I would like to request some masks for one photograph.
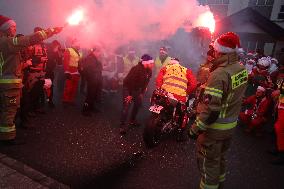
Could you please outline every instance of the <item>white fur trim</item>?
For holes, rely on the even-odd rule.
[[[16,24],[14,20],[9,20],[7,21],[0,26],[0,30],[2,31],[6,31],[7,30],[12,26],[16,26]]]
[[[144,65],[149,64],[153,64],[154,62],[154,60],[150,60],[146,61],[142,61],[143,66]]]
[[[214,43],[214,49],[218,52],[223,53],[227,53],[238,52],[235,50],[239,48],[237,48],[233,49],[228,47],[223,46],[218,43],[216,39]]]
[[[258,86],[257,89],[258,90],[265,92],[266,91],[265,88],[261,87],[263,86]]]
[[[175,60],[171,60],[171,64],[179,64],[179,61]]]

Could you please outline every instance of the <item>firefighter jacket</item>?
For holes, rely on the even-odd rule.
[[[130,71],[127,75],[123,81],[123,88],[127,90],[131,96],[134,92],[144,93],[146,89],[152,75],[152,73],[151,69],[148,69],[144,68],[144,67],[140,61],[137,66],[132,67]]]
[[[33,46],[32,61],[32,68],[34,68],[39,71],[44,71],[47,61],[47,51],[45,45],[42,43],[38,43]]]
[[[1,36],[0,39],[0,84],[3,83],[21,83],[22,72],[21,63],[20,51],[27,47],[38,43],[52,36],[53,34],[51,30],[42,30],[28,36],[13,37]]]
[[[129,56],[125,56],[124,58],[123,56],[123,70],[124,74],[127,74],[133,66],[137,65],[140,59],[138,56],[134,56],[134,58],[132,59],[129,58]]]
[[[268,110],[270,106],[271,102],[271,100],[270,100],[266,97],[257,98],[256,95],[255,95],[248,97],[245,101],[244,99],[243,105],[247,105],[251,106],[245,111],[245,114],[253,116],[253,118],[267,118],[268,114]]]
[[[156,58],[154,62],[156,75],[155,73],[156,76],[159,74],[160,70],[163,66],[169,65],[171,62],[171,57],[167,56],[165,60],[162,62],[162,61],[159,56],[157,57]]]
[[[81,58],[81,56],[79,52],[74,48],[67,48],[65,52],[64,53],[64,69],[65,73],[73,74],[77,74],[79,75],[78,69],[79,67],[79,62]]]
[[[237,124],[237,120],[241,109],[242,99],[247,86],[248,73],[244,66],[240,65],[238,61],[238,57],[236,53],[230,53],[222,56],[214,60],[213,64],[218,65],[215,70],[211,72],[207,82],[206,82],[204,90],[201,94],[201,99],[197,107],[197,116],[194,124],[192,130],[196,133],[201,130],[216,133],[215,131],[228,130],[224,133],[231,133],[232,128],[234,128]]]
[[[102,82],[102,68],[103,70],[102,64],[97,58],[95,55],[91,54],[90,54],[85,58],[83,59],[81,63],[82,63],[82,73],[85,77],[88,82]]]
[[[159,74],[156,80],[156,86],[157,88],[161,88],[168,92],[173,94],[176,99],[183,102],[186,102],[186,98],[188,94],[192,93],[195,89],[197,84],[197,82],[190,69],[188,69],[184,67],[179,64],[171,64],[173,65],[168,65],[164,67],[160,70]]]

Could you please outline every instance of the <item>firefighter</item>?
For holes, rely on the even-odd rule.
[[[214,59],[214,53],[213,44],[210,44],[209,47],[209,51],[207,53],[207,58],[205,63],[200,65],[199,69],[197,73],[197,80],[199,84],[199,85],[203,85],[207,80],[209,76],[211,67],[212,67],[212,62]]]
[[[226,172],[225,167],[225,154],[230,146],[232,136],[234,129],[237,124],[237,120],[240,112],[242,99],[247,85],[248,75],[247,71],[244,66],[240,65],[238,59],[238,53],[240,46],[240,40],[237,34],[232,32],[228,32],[216,39],[214,43],[215,55],[215,59],[213,62],[215,70],[212,71],[205,85],[205,89],[201,93],[200,101],[198,102],[196,119],[188,133],[190,138],[197,139],[197,156],[199,169],[201,173],[200,189],[212,189],[223,188],[223,183],[225,179]]]
[[[62,100],[65,105],[70,104],[74,104],[75,99],[77,92],[80,76],[78,68],[79,66],[79,62],[81,58],[81,54],[79,52],[80,47],[79,44],[75,38],[72,42],[72,47],[66,49],[64,53],[64,63],[65,81],[65,85],[63,95],[63,100]]]
[[[136,117],[140,108],[142,104],[143,97],[146,91],[147,87],[148,84],[152,75],[152,70],[154,62],[152,57],[146,54],[144,54],[138,64],[138,65],[134,66],[127,75],[123,82],[123,106],[121,114],[120,127],[120,134],[125,134],[128,129],[128,125],[126,123],[128,115],[128,111],[133,101],[134,105],[130,116],[129,126],[136,126],[140,125],[137,122]]]
[[[270,99],[266,97],[266,89],[260,86],[258,86],[256,93],[256,94],[251,96],[244,100],[243,105],[248,105],[249,107],[245,111],[240,113],[240,121],[246,125],[247,126],[246,133],[250,133],[255,130],[256,132],[256,136],[261,136],[261,126],[265,124],[269,119],[269,113],[268,111],[271,104],[271,103]]]
[[[100,96],[102,84],[102,64],[99,59],[101,55],[101,53],[100,49],[96,47],[96,48],[91,49],[89,55],[85,58],[82,61],[82,70],[81,72],[84,76],[86,80],[87,84],[87,93],[85,102],[83,106],[82,114],[85,116],[91,116],[91,112],[94,111],[98,111],[98,107],[94,107],[94,102],[99,102],[100,100]]]
[[[279,70],[279,73],[277,79],[277,85],[278,89],[273,92],[272,95],[273,96],[277,98],[278,98],[278,103],[277,108],[278,106],[278,113],[276,122],[274,126],[276,135],[277,156],[279,156],[271,162],[272,164],[277,165],[284,165],[284,66],[282,65]]]
[[[45,44],[41,41],[40,43],[33,45],[32,58],[32,64],[29,71],[28,78],[28,87],[30,90],[30,98],[33,100],[30,100],[32,108],[32,111],[36,113],[44,113],[43,106],[45,102],[44,89],[43,90],[45,75],[45,66],[48,59],[47,58],[47,52]],[[34,28],[34,32],[37,32],[42,30],[43,29],[39,27],[35,27],[37,28]]]
[[[63,28],[55,28],[44,30],[39,31],[31,35],[19,37],[15,37],[16,33],[16,23],[11,19],[7,17],[0,15],[0,140],[2,144],[12,145],[17,143],[15,139],[16,135],[16,130],[14,121],[17,109],[20,104],[20,95],[22,84],[21,77],[22,73],[20,66],[20,56],[19,52],[25,48],[32,45],[36,44],[60,32]]]
[[[159,51],[159,56],[157,57],[156,58],[154,62],[155,66],[155,78],[159,73],[159,72],[162,67],[162,66],[166,66],[167,65],[171,62],[171,58],[168,54],[168,51],[166,47],[161,47]]]

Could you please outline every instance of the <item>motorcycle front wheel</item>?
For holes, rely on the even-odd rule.
[[[155,147],[159,143],[161,136],[161,119],[159,114],[157,114],[153,113],[150,117],[145,126],[143,134],[143,139],[145,144],[147,148],[151,148]]]

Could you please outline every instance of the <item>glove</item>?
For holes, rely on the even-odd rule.
[[[65,73],[65,78],[69,80],[70,79],[72,78],[71,74],[69,73]]]
[[[188,132],[189,139],[190,138],[194,140],[196,140],[198,138],[199,134],[201,134],[203,131],[199,129],[196,125],[196,123],[193,123]]]
[[[51,28],[53,34],[56,34],[60,33],[63,29],[63,27],[53,27],[55,28]]]

